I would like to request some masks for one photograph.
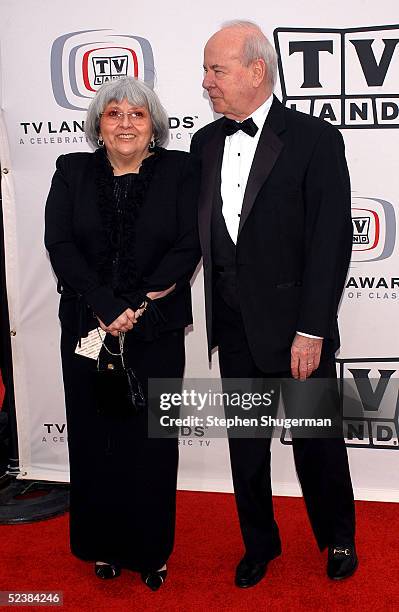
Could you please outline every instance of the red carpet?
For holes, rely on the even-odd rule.
[[[95,577],[91,565],[79,561],[68,553],[68,516],[29,525],[0,526],[0,590],[30,590],[41,591],[62,590],[64,594],[63,612],[115,610],[183,612],[198,611],[283,611],[313,610],[328,612],[339,610],[374,611],[391,611],[399,609],[399,504],[357,502],[359,568],[354,577],[340,583],[330,582],[325,575],[325,554],[320,554],[312,537],[301,498],[276,498],[276,511],[283,542],[283,555],[270,564],[266,577],[260,584],[250,590],[239,590],[233,584],[234,568],[243,552],[232,495],[224,494],[179,492],[176,548],[169,564],[169,574],[166,584],[157,593],[152,593],[141,583],[138,575],[125,571],[119,579],[103,582]],[[40,610],[44,608],[35,606],[28,609]]]

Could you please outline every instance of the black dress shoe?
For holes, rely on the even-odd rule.
[[[235,583],[236,587],[245,588],[251,587],[257,584],[264,576],[266,572],[268,561],[260,562],[253,561],[244,556],[236,568]]]
[[[144,583],[149,588],[153,591],[157,591],[161,587],[165,580],[167,575],[167,569],[155,571],[147,572],[141,572],[141,578]]]
[[[334,580],[340,580],[352,576],[358,567],[358,560],[355,548],[353,545],[345,546],[337,546],[330,546],[328,550],[328,554],[327,573],[328,577]]]
[[[114,563],[106,563],[96,562],[94,568],[95,573],[98,578],[103,579],[110,579],[118,577],[121,573],[121,569],[119,565]]]

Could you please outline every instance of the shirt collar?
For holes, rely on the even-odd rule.
[[[265,102],[254,111],[250,116],[253,120],[258,128],[259,132],[262,130],[270,109],[273,101],[273,95],[270,95]]]

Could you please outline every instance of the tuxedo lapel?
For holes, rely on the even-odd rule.
[[[284,108],[280,102],[274,97],[272,105],[262,131],[254,157],[248,179],[243,201],[239,227],[239,235],[251,211],[260,189],[267,179],[277,160],[283,147],[283,143],[278,134],[285,130]]]
[[[224,142],[225,138],[222,127],[222,120],[215,125],[215,131],[209,141],[203,145],[202,162],[202,187],[199,199],[199,229],[200,237],[204,258],[204,262],[209,260],[210,256],[211,230],[211,226],[212,208],[215,195],[220,189],[220,173],[224,147]]]

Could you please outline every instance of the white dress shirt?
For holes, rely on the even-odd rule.
[[[263,127],[273,100],[272,95],[250,116],[258,127],[258,131],[253,138],[241,130],[230,136],[226,136],[224,150],[221,172],[221,194],[223,203],[222,212],[226,223],[227,229],[232,240],[236,245],[240,218],[244,195],[250,171],[255,153]]]
[[[250,115],[258,128],[256,135],[252,137],[241,130],[230,136],[226,136],[221,171],[221,184],[222,212],[228,232],[232,240],[236,245],[244,195],[250,171],[258,142],[273,100],[273,96],[271,96]],[[297,332],[301,335],[311,338],[320,338],[303,332]]]

